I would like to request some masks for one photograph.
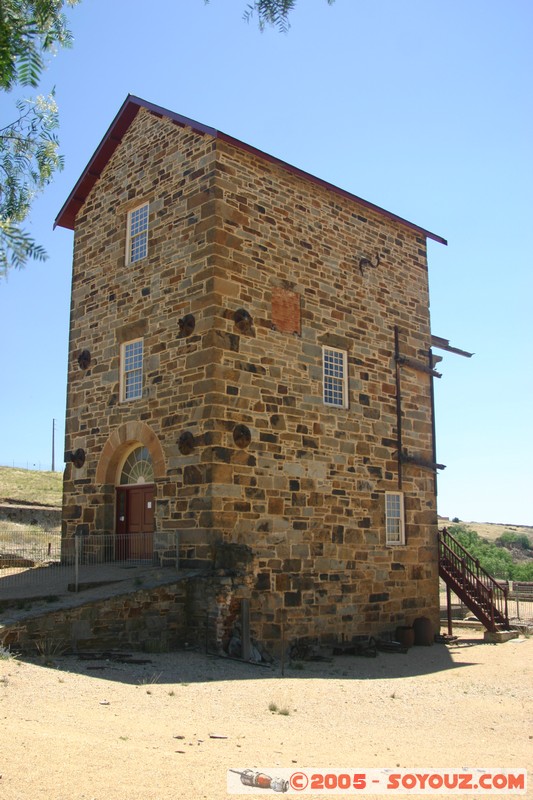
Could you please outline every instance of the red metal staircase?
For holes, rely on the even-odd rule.
[[[450,590],[454,592],[485,627],[492,632],[509,628],[508,606],[507,601],[508,589],[500,584],[480,566],[479,561],[471,556],[469,552],[445,529],[438,533],[439,551],[439,575],[446,584],[448,595],[448,625],[451,629],[451,619],[449,597]]]

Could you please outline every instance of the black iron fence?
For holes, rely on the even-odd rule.
[[[59,530],[1,527],[0,532],[0,600],[60,594],[68,590],[77,592],[82,584],[97,584],[100,577],[103,581],[124,580],[132,576],[134,569],[163,566],[178,569],[179,542],[177,533],[99,534],[88,536],[78,536],[62,541]]]
[[[510,622],[518,622],[533,623],[533,582],[502,581],[498,582],[508,587],[508,611]],[[452,615],[454,619],[460,620],[473,615],[472,613],[464,603],[452,592],[451,597]],[[441,614],[444,618],[446,614],[447,605],[446,586],[442,580],[440,583],[440,602]]]

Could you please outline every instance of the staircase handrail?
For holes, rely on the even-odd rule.
[[[503,586],[499,583],[485,570],[481,566],[479,560],[474,558],[455,537],[446,528],[438,532],[439,550],[439,559],[447,558],[455,570],[463,577],[475,584],[477,593],[490,605],[493,616],[495,606],[508,623],[508,586]]]

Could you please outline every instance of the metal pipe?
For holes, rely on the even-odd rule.
[[[285,639],[284,622],[282,617],[281,624],[281,676],[284,677],[285,667]]]
[[[242,646],[241,654],[244,661],[249,661],[251,657],[250,623],[250,616],[249,601],[246,597],[241,600],[241,648]]]
[[[399,329],[397,324],[394,329],[395,343],[396,384],[396,402],[397,424],[397,441],[398,481],[398,490],[402,491],[402,422],[401,399],[401,390],[400,369],[399,358],[400,360],[399,343]]]
[[[451,637],[453,634],[452,620],[451,597],[451,592],[450,588],[448,584],[446,584],[447,600],[447,613],[448,629],[448,633]]]
[[[76,533],[74,537],[75,547],[75,592],[77,593],[79,590],[79,573],[80,547],[80,535]]]
[[[431,416],[432,446],[433,463],[437,465],[436,431],[435,410],[434,380],[433,361],[433,355],[430,347],[428,350],[428,365],[431,371],[430,374],[430,394]],[[438,493],[437,469],[435,469],[434,480],[434,492],[436,498]]]

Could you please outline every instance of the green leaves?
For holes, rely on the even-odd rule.
[[[66,0],[3,0],[0,4],[0,87],[9,91],[16,85],[37,87],[42,73],[45,68],[45,53],[54,54],[56,46],[70,46],[72,38],[62,11]],[[68,0],[68,5],[73,6],[80,0]]]
[[[59,144],[55,131],[58,126],[57,107],[53,92],[45,97],[41,95],[32,99],[18,99],[13,110],[13,121],[0,130],[0,277],[5,276],[11,267],[20,268],[30,259],[44,260],[47,256],[44,250],[22,229],[21,224],[28,216],[33,200],[51,181],[55,172],[63,168],[63,160],[58,151]],[[46,56],[54,53],[57,46],[70,46],[71,38],[63,11],[64,5],[75,6],[80,0],[0,0],[0,88],[10,93],[17,85],[37,88],[46,65]]]
[[[257,0],[252,3],[248,3],[244,16],[245,21],[249,21],[256,12],[260,29],[263,31],[266,25],[271,25],[278,28],[280,32],[286,33],[290,27],[288,19],[289,14],[294,8],[296,4],[296,0]],[[328,4],[332,5],[335,0],[327,0]]]
[[[57,108],[53,93],[47,97],[39,96],[33,100],[19,101],[16,105],[18,116],[15,121],[0,130],[0,275],[5,275],[10,267],[21,268],[30,257],[42,261],[47,257],[44,249],[37,245],[28,234],[23,231],[20,225],[28,216],[34,197],[44,189],[52,179],[55,172],[63,168],[63,159],[58,152],[59,143],[54,131],[58,126]]]
[[[271,25],[278,28],[280,32],[286,33],[290,29],[289,16],[290,12],[295,8],[297,0],[254,0],[254,2],[248,2],[242,18],[249,23],[256,14],[260,30],[264,30],[267,25]],[[335,0],[327,0],[328,5],[332,5]],[[205,4],[209,3],[209,0],[204,0]]]
[[[526,534],[520,534],[510,531],[505,531],[502,535],[496,539],[496,543],[508,548],[514,548],[522,550],[531,550],[532,548],[531,542]]]
[[[46,260],[47,255],[43,247],[39,245],[24,231],[17,225],[11,223],[9,219],[7,220],[0,220],[0,276],[5,277],[10,268],[22,268],[29,258],[42,261]]]
[[[295,7],[296,0],[259,0],[256,2],[247,4],[247,8],[243,16],[244,20],[249,22],[253,15],[257,14],[260,29],[263,30],[267,24],[277,27],[280,32],[287,32],[290,26],[288,19],[289,12]]]
[[[522,580],[533,581],[533,561],[525,562],[518,562],[514,560],[512,554],[504,547],[481,537],[475,532],[461,525],[452,525],[447,529],[469,552],[473,557],[479,559],[480,564],[489,574],[498,579]]]

